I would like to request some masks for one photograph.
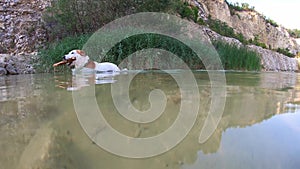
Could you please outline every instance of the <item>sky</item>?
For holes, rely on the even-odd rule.
[[[264,15],[268,18],[273,20],[277,23],[289,29],[299,29],[300,31],[300,0],[226,0],[230,3],[233,3],[238,2],[239,4],[243,3],[247,3],[251,6],[254,6],[256,11]]]

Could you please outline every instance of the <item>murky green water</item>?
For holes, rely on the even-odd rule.
[[[251,169],[255,168],[274,169],[295,169],[300,168],[300,75],[293,73],[254,73],[226,72],[227,87],[227,92],[225,109],[217,128],[210,138],[203,145],[198,142],[199,134],[203,126],[209,110],[211,101],[211,88],[208,76],[205,72],[194,72],[197,82],[201,99],[199,113],[192,129],[182,142],[169,151],[154,157],[138,159],[125,158],[113,154],[101,148],[87,136],[79,122],[73,104],[72,92],[67,90],[75,90],[70,86],[75,83],[71,75],[53,74],[22,75],[16,76],[0,77],[0,168],[7,169],[55,168],[86,169],[135,169],[147,168],[160,169],[164,168],[177,169]],[[154,89],[161,89],[165,93],[167,101],[163,114],[157,119],[150,123],[140,124],[128,120],[118,113],[111,96],[111,85],[109,79],[100,82],[95,87],[94,95],[103,115],[108,123],[117,131],[133,138],[145,138],[155,136],[164,133],[176,120],[182,100],[178,86],[172,77],[164,72],[142,72],[135,77],[129,88],[130,101],[137,110],[147,110],[151,106],[148,100],[149,93]],[[129,77],[131,73],[113,77],[116,83],[121,80]],[[86,86],[77,81],[80,86],[76,92],[81,92],[85,90]],[[176,71],[177,76],[183,72]],[[119,91],[121,96],[123,91]]]

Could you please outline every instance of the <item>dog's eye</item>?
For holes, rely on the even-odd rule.
[[[71,52],[71,54],[74,54],[74,52]]]

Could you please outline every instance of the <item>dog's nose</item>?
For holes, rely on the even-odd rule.
[[[66,60],[66,56],[63,56],[63,60]]]

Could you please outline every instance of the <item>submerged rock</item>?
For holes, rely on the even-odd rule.
[[[31,140],[29,144],[22,153],[18,168],[21,169],[29,169],[34,168],[40,165],[39,163],[43,162],[49,155],[49,149],[55,137],[53,129],[49,127],[44,127],[39,130]]]
[[[69,168],[76,169],[78,165],[74,159],[73,160],[72,154],[68,152],[67,146],[70,144],[70,140],[66,136],[62,136],[58,134],[51,125],[47,124],[45,126],[41,127],[31,139],[29,143],[22,153],[17,169],[27,169],[50,168]]]

